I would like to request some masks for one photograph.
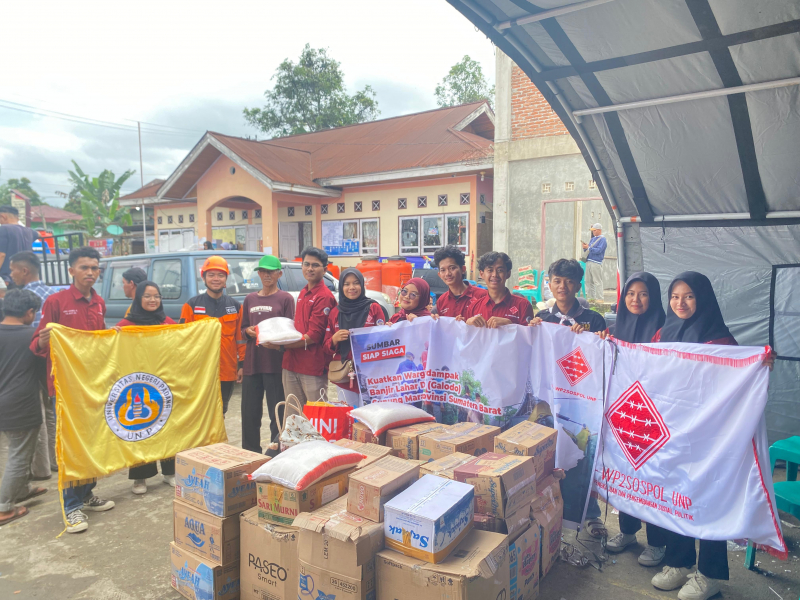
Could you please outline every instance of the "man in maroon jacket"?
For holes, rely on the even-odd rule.
[[[100,268],[100,254],[94,248],[82,247],[72,251],[69,256],[69,273],[74,283],[67,289],[50,295],[45,301],[40,322],[32,338],[31,347],[33,354],[47,358],[48,390],[51,400],[55,402],[55,392],[50,355],[50,324],[57,323],[71,328],[90,331],[105,329],[105,303],[92,287],[99,276]],[[88,529],[88,519],[83,510],[102,512],[112,509],[116,504],[112,501],[102,499],[92,494],[96,482],[63,490],[64,511],[67,521],[67,532],[76,533]]]
[[[448,245],[434,252],[434,263],[439,272],[439,276],[448,287],[448,291],[440,295],[436,300],[435,313],[441,316],[457,318],[462,317],[472,303],[481,299],[489,294],[486,290],[470,285],[465,279],[466,273],[465,256],[456,246]]]

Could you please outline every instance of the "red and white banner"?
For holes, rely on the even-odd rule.
[[[776,510],[763,414],[767,398],[768,370],[762,363],[766,353],[764,348],[691,344],[632,344],[616,341],[618,350],[605,407],[601,454],[595,465],[594,490],[615,507],[642,520],[694,538],[716,540],[747,538],[772,549],[774,554],[785,559],[787,552]]]

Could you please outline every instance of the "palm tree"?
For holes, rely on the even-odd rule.
[[[132,225],[132,218],[127,207],[123,208],[119,207],[119,194],[122,186],[136,171],[128,170],[117,179],[111,170],[103,170],[98,177],[91,178],[83,172],[77,163],[73,160],[75,171],[68,171],[74,187],[73,192],[79,193],[81,212],[84,226],[89,233],[95,237],[100,237],[111,232],[108,228],[113,225]]]

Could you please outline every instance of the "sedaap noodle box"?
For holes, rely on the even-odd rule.
[[[438,563],[445,559],[453,548],[465,537],[473,525],[474,507],[474,489],[471,485],[430,475],[426,475],[414,483],[404,491],[384,505],[384,530],[386,547],[412,557],[433,563]]]

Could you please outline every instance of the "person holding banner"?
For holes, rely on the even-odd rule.
[[[119,332],[121,327],[132,326],[175,325],[175,321],[165,314],[162,303],[162,298],[159,286],[154,282],[145,279],[136,285],[131,306],[125,318],[118,322],[114,329]],[[156,463],[152,462],[129,469],[128,479],[133,481],[132,492],[138,495],[145,494],[147,490],[146,479],[156,476],[159,472]],[[174,457],[159,461],[164,483],[175,487],[175,462]]]
[[[633,343],[648,343],[663,325],[666,317],[661,301],[660,284],[654,275],[644,272],[638,272],[631,275],[626,282],[622,292],[623,301],[619,305],[615,324],[609,327],[608,331],[598,332],[599,336],[606,339],[607,333],[623,341]],[[637,559],[642,566],[656,566],[663,561],[666,551],[668,531],[651,523],[646,523],[647,546]],[[619,517],[620,533],[608,540],[606,547],[610,552],[619,553],[629,546],[636,543],[636,534],[641,528],[641,520],[620,510]]]
[[[362,273],[354,268],[346,268],[341,273],[339,283],[339,304],[330,311],[323,347],[326,354],[345,364],[353,359],[349,337],[352,329],[384,325],[384,314],[380,305],[367,297],[364,277]],[[361,407],[361,401],[358,383],[355,379],[355,372],[351,369],[346,381],[334,381],[347,404],[354,408]]]
[[[577,260],[562,258],[551,264],[548,270],[549,287],[556,301],[551,308],[540,311],[530,325],[534,326],[544,322],[570,326],[576,333],[587,331],[595,333],[604,331],[606,327],[605,319],[598,313],[584,306],[578,301],[577,294],[580,289],[584,273],[583,269]]]
[[[399,298],[400,310],[391,317],[389,325],[406,320],[411,322],[417,317],[430,316],[432,312],[427,308],[431,301],[429,284],[423,278],[411,278],[404,285],[399,294]]]
[[[443,316],[455,318],[463,315],[467,307],[488,294],[486,290],[470,285],[465,279],[466,275],[465,256],[456,246],[449,245],[437,250],[434,254],[434,264],[438,271],[439,277],[448,287],[448,291],[443,293],[437,298],[434,313],[439,316]]]
[[[100,273],[100,254],[96,249],[89,247],[81,247],[71,251],[68,258],[69,273],[73,280],[69,288],[53,294],[46,299],[42,308],[42,317],[32,339],[30,349],[37,355],[47,359],[47,370],[48,392],[54,403],[56,398],[50,350],[50,323],[58,323],[74,329],[89,331],[106,329],[104,318],[106,310],[104,299],[92,288]],[[63,489],[63,506],[67,524],[66,532],[77,533],[88,529],[88,519],[83,510],[102,512],[112,509],[116,504],[112,501],[103,499],[93,494],[96,482]]]
[[[533,309],[531,304],[527,299],[513,294],[507,289],[506,284],[511,275],[512,261],[506,253],[491,251],[479,257],[478,266],[482,278],[486,283],[488,290],[486,295],[476,300],[464,309],[463,316],[469,326],[495,328],[511,324],[526,325],[530,324],[533,318]]]

